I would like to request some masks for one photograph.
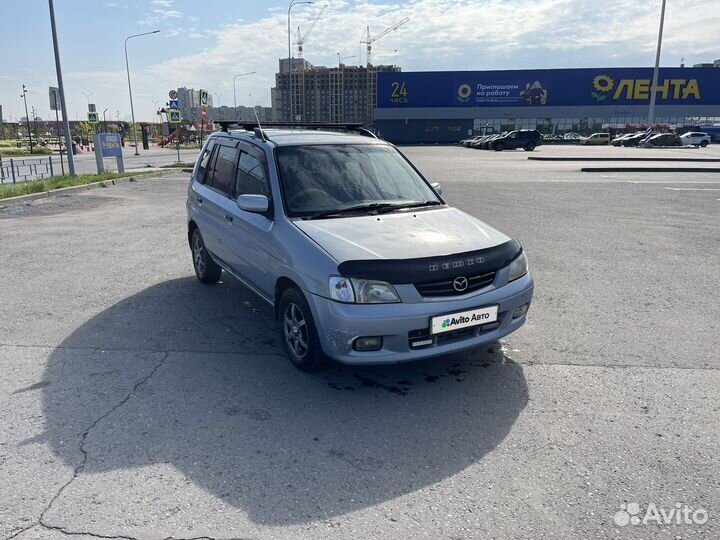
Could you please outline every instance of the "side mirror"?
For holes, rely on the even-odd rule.
[[[438,182],[433,182],[432,184],[431,182],[431,186],[439,196],[442,196],[443,191],[442,188],[441,184]]]
[[[244,195],[240,195],[237,200],[237,205],[239,209],[249,212],[258,213],[264,213],[268,211],[269,205],[268,197],[264,195],[254,194],[246,194]]]

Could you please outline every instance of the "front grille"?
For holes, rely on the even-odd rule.
[[[455,296],[469,293],[481,289],[490,285],[495,280],[495,271],[485,273],[466,276],[468,283],[467,289],[458,292],[453,286],[453,281],[455,278],[438,281],[420,283],[416,283],[415,286],[419,293],[424,297]]]

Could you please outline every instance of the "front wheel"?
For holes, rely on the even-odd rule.
[[[534,151],[536,144],[533,142],[529,142],[525,145],[524,150],[527,151]]]
[[[704,148],[708,146],[708,142],[704,140],[702,141],[701,141],[700,145],[703,149]]]
[[[494,150],[497,151],[502,151],[504,150],[504,146],[503,143],[496,143],[493,147]]]
[[[284,292],[280,300],[278,313],[282,340],[291,363],[300,370],[308,372],[318,371],[325,364],[326,360],[320,345],[316,328],[309,305],[304,295],[299,289],[292,287]]]
[[[222,270],[212,258],[206,248],[199,230],[196,228],[193,232],[191,238],[191,245],[194,269],[197,277],[201,282],[208,284],[217,283],[220,279]]]

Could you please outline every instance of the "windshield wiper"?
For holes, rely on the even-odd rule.
[[[430,206],[442,205],[443,203],[439,201],[433,200],[428,200],[424,201],[413,201],[406,203],[394,204],[386,206],[378,210],[378,213],[385,213],[400,209]]]
[[[368,203],[346,207],[346,208],[323,211],[318,212],[302,217],[302,219],[318,219],[326,217],[331,217],[340,216],[344,214],[353,213],[364,211],[374,211],[390,207],[397,207],[397,203],[384,203],[375,202],[371,203]]]

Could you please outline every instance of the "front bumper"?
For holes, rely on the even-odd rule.
[[[322,348],[326,355],[341,363],[363,365],[401,363],[453,353],[482,346],[495,341],[519,329],[525,322],[526,314],[513,320],[512,315],[516,309],[531,302],[534,286],[532,276],[528,274],[504,286],[465,297],[412,303],[382,304],[344,304],[319,296],[306,293],[314,318]],[[433,340],[433,344],[412,348],[409,343],[422,339],[424,333],[429,332],[431,317],[494,305],[498,305],[498,324],[472,328],[465,331],[453,332]],[[358,352],[353,349],[353,341],[360,336],[383,336],[382,347],[379,351]]]

